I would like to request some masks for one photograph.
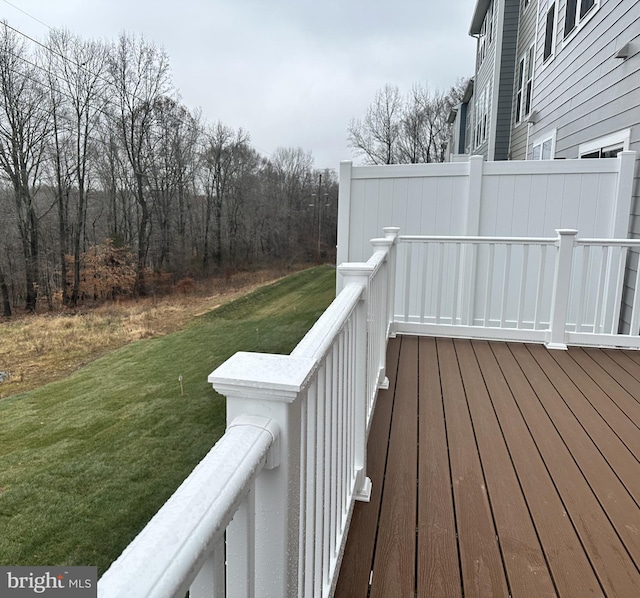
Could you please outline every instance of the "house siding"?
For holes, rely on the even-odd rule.
[[[529,138],[529,150],[533,139],[552,129],[556,130],[555,158],[578,158],[580,145],[623,130],[630,130],[629,149],[640,153],[640,3],[635,0],[601,0],[597,10],[581,28],[564,40],[564,27],[566,0],[560,0],[558,4],[555,55],[541,68],[545,28],[544,19],[538,19],[536,64],[539,68],[534,79],[533,105],[539,114],[538,122],[532,126]],[[630,237],[640,238],[640,160],[636,164],[629,228]],[[626,277],[627,285],[621,313],[622,329],[630,322],[630,305],[638,259],[635,253],[629,257]],[[614,58],[617,51],[627,43],[631,44],[630,56],[625,59]],[[540,1],[540,13],[546,10],[546,2]]]
[[[491,117],[493,106],[493,97],[495,67],[497,56],[496,49],[498,45],[499,35],[498,29],[502,12],[503,0],[493,0],[493,37],[491,42],[486,46],[484,58],[481,62],[478,51],[480,45],[477,46],[474,92],[474,96],[471,102],[472,106],[471,112],[473,125],[468,140],[470,152],[475,155],[481,155],[486,159],[492,159],[489,153],[489,140],[496,129]],[[485,141],[479,144],[476,143],[475,128],[479,117],[478,104],[483,92],[488,86],[491,90],[488,111],[488,132]]]
[[[536,37],[537,15],[538,2],[531,0],[526,7],[522,6],[520,10],[520,15],[518,29],[518,38],[516,56],[516,66],[520,59],[529,49],[535,42]],[[514,82],[512,98],[511,127],[509,155],[509,159],[521,160],[527,157],[528,124],[525,122],[516,123],[516,73],[514,70]],[[534,68],[534,86],[535,84],[535,75],[539,66],[536,61]],[[532,103],[532,110],[536,108]]]
[[[495,125],[495,142],[493,160],[504,160],[508,159],[510,138],[514,85],[514,79],[516,64],[516,57],[520,4],[521,0],[506,0],[504,4],[504,16],[502,25],[501,54],[497,92],[494,96],[497,102],[497,107]]]

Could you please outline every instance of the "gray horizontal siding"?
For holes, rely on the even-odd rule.
[[[625,129],[631,129],[630,149],[640,153],[640,30],[640,3],[636,0],[602,0],[597,11],[585,25],[565,42],[563,38],[566,0],[559,0],[555,54],[548,64],[541,67],[544,36],[544,19],[539,20],[537,30],[537,69],[534,82],[533,105],[540,115],[538,123],[531,128],[530,139],[556,128],[556,157],[573,158],[578,157],[580,145]],[[640,238],[640,160],[636,165],[629,229],[631,236]],[[637,266],[637,255],[631,255],[629,261],[626,276],[626,288],[621,315],[623,328],[628,325],[631,309],[630,305]],[[633,55],[624,60],[614,58],[618,49],[626,43],[632,43]]]
[[[495,139],[494,160],[504,160],[508,159],[511,127],[511,119],[513,100],[514,78],[516,58],[519,13],[521,0],[505,0],[503,30],[501,50],[501,57],[497,99],[497,117],[495,127]]]
[[[531,0],[526,8],[522,7],[520,13],[518,28],[518,40],[516,54],[516,66],[523,54],[527,53],[530,47],[535,41],[536,36],[537,14],[538,3]],[[516,78],[517,74],[514,70],[514,80],[513,99],[511,115],[511,125],[509,155],[509,159],[526,159],[527,130],[528,125],[522,122],[518,124],[515,123],[516,89]],[[535,65],[534,72],[534,77],[538,67],[539,66]],[[536,109],[533,105],[531,109]]]

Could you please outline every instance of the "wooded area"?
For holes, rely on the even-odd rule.
[[[299,148],[278,148],[267,158],[252,148],[248,131],[206,121],[201,113],[183,105],[171,80],[169,58],[164,50],[143,38],[124,33],[114,42],[87,40],[66,30],[51,30],[44,43],[28,37],[5,22],[0,27],[0,315],[7,317],[22,306],[29,312],[75,306],[82,302],[161,293],[177,284],[187,288],[200,278],[215,275],[228,277],[240,269],[271,263],[318,262],[335,259],[338,183],[334,170],[315,170],[312,154]],[[377,163],[442,161],[448,130],[446,118],[464,83],[460,82],[445,95],[416,85],[406,100],[400,97],[398,89],[388,86],[379,91],[364,121],[354,120],[348,130],[349,144],[368,161]]]
[[[86,40],[65,30],[52,30],[46,42],[31,40],[4,22],[0,27],[0,281],[1,314],[8,317],[17,307],[29,310],[77,305],[81,301],[157,292],[182,281],[183,286],[213,273],[228,276],[238,269],[270,262],[322,261],[334,255],[336,242],[337,180],[333,171],[315,171],[311,154],[298,148],[279,148],[267,159],[252,148],[248,132],[205,120],[201,114],[182,105],[170,78],[169,59],[165,51],[143,38],[124,34],[114,43]]]

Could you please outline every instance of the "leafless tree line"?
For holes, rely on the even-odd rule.
[[[221,123],[207,124],[200,113],[183,106],[171,81],[168,57],[163,49],[142,38],[124,34],[114,43],[86,40],[65,30],[52,30],[47,40],[36,45],[5,23],[0,26],[0,300],[5,317],[20,305],[33,312],[45,300],[51,308],[56,296],[63,305],[74,306],[86,296],[84,256],[93,247],[131,248],[135,270],[135,293],[150,293],[159,271],[175,280],[188,276],[195,278],[260,262],[321,259],[335,250],[337,183],[333,171],[314,171],[312,155],[300,149],[280,148],[267,160],[252,148],[248,132],[233,129]]]
[[[348,127],[348,140],[356,155],[363,157],[365,161],[372,164],[417,163],[444,162],[450,129],[447,119],[451,111],[461,100],[468,80],[459,79],[448,91],[432,90],[426,85],[415,84],[404,97],[397,86],[387,85],[377,92],[364,117],[353,119]]]

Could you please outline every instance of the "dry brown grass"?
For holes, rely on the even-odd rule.
[[[177,293],[166,297],[124,301],[71,312],[21,317],[8,322],[0,323],[0,372],[7,376],[0,384],[0,399],[39,387],[49,382],[63,377],[72,371],[106,353],[133,341],[167,334],[181,329],[193,318],[287,274],[281,270],[264,270],[257,272],[236,274],[227,279],[215,279],[198,284],[187,293]]]

